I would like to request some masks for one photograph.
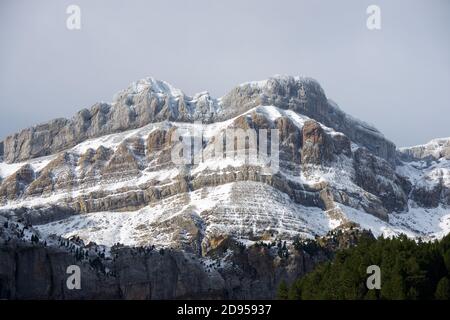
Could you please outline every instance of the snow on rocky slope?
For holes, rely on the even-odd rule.
[[[444,158],[448,160],[450,159],[450,137],[446,138],[440,138],[434,139],[427,143],[422,145],[407,147],[400,148],[401,153],[411,158],[422,159],[426,158],[438,160],[439,159]]]
[[[343,113],[336,104],[327,99],[317,82],[308,78],[276,77],[265,81],[247,83],[237,87],[221,99],[215,99],[204,93],[189,97],[166,83],[149,78],[136,82],[117,95],[112,105],[97,105],[60,125],[58,121],[28,129],[7,139],[4,157],[7,162],[0,162],[0,214],[11,219],[24,219],[32,223],[42,236],[59,235],[66,237],[78,236],[84,240],[110,246],[118,242],[134,246],[158,245],[175,247],[205,254],[227,235],[245,242],[280,239],[291,240],[298,236],[309,238],[325,234],[332,229],[352,221],[378,235],[389,236],[404,233],[411,237],[438,238],[450,232],[450,162],[445,151],[445,143],[437,140],[425,147],[413,147],[395,152],[395,146],[374,128]],[[217,157],[215,151],[225,146],[219,142],[228,129],[279,131],[278,166],[264,158],[238,157],[233,151]],[[182,144],[174,132],[192,135],[200,142],[194,153],[202,161],[192,164],[174,164],[172,150]],[[262,146],[258,137],[256,142],[258,149]],[[236,152],[245,147],[236,144]]]

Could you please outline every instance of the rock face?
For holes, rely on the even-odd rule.
[[[64,248],[52,248],[21,242],[12,242],[7,245],[0,245],[0,299],[131,299],[135,300],[156,299],[274,299],[280,280],[292,282],[298,277],[311,270],[317,263],[330,258],[325,249],[312,254],[291,248],[291,255],[284,257],[277,256],[277,250],[264,247],[238,248],[238,244],[232,241],[222,242],[211,254],[222,259],[220,263],[208,264],[210,260],[202,260],[196,256],[173,250],[158,251],[139,248],[116,248],[112,250],[113,258],[78,259]],[[66,283],[68,276],[66,270],[69,265],[80,266],[81,290],[68,290]],[[224,256],[224,252],[232,248],[234,253]]]
[[[106,277],[100,275],[89,271],[86,266],[82,266],[85,279],[82,284],[85,295],[80,295],[79,291],[67,289],[65,272],[68,266],[76,263],[75,258],[63,252],[42,247],[24,246],[0,246],[0,253],[1,258],[0,267],[0,296],[4,299],[74,299],[78,298],[93,299],[99,296],[103,296],[106,299],[116,298],[115,291],[115,284]]]
[[[410,198],[419,206],[427,208],[436,208],[440,206],[447,207],[450,203],[450,138],[445,138],[441,139],[435,139],[426,144],[407,148],[400,148],[398,157],[404,161],[397,167],[397,171],[406,176],[410,176],[411,180],[410,193]]]
[[[26,188],[34,179],[34,172],[30,165],[26,164],[18,170],[15,174],[11,176],[2,183],[0,187],[0,197],[8,199],[14,199],[22,195]]]
[[[208,123],[226,120],[239,115],[259,105],[269,105],[303,114],[347,135],[350,139],[364,146],[390,163],[395,163],[395,145],[386,139],[374,128],[345,114],[332,102],[327,99],[321,87],[316,81],[305,78],[283,77],[275,77],[265,81],[241,85],[220,99],[211,98],[208,94],[199,94],[191,98],[164,82],[149,78],[134,83],[128,88],[118,94],[112,104],[100,103],[79,112],[70,120],[59,119],[27,129],[6,138],[4,142],[4,159],[10,163],[47,155],[64,150],[90,138],[141,127],[149,123],[167,120],[180,122],[199,121]],[[299,94],[304,89],[304,97]]]
[[[404,187],[402,179],[395,172],[386,162],[380,160],[364,149],[358,149],[354,154],[354,166],[356,175],[355,177],[357,184],[370,193],[379,195],[379,198],[386,210],[385,212],[380,211],[377,215],[381,217],[387,217],[387,212],[401,212],[407,209],[408,196],[407,195],[408,190]]]
[[[40,242],[25,242],[22,234],[24,230],[35,234],[31,225],[25,226],[10,221],[8,227],[0,226],[0,299],[131,299],[135,300],[156,299],[274,299],[281,280],[290,284],[300,276],[310,271],[319,263],[331,259],[336,250],[356,245],[362,235],[373,236],[369,233],[346,227],[328,234],[324,237],[316,239],[313,246],[309,243],[296,240],[295,244],[286,246],[280,242],[269,244],[260,243],[247,247],[230,237],[217,239],[209,250],[205,259],[197,255],[171,249],[159,249],[152,247],[136,247],[132,248],[119,245],[112,247],[109,255],[105,256],[103,247],[90,243],[86,245],[77,238],[59,239],[59,245],[48,246]],[[68,266],[75,266],[80,268],[81,289],[69,290],[66,283],[69,275],[66,271]]]
[[[334,152],[332,142],[330,138],[325,133],[321,126],[317,122],[313,121],[307,121],[304,125],[302,134],[303,138],[302,159],[302,163],[320,164],[332,161]]]

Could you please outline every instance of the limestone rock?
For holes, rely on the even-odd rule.
[[[320,125],[316,121],[310,120],[312,121],[307,121],[304,125],[302,135],[303,139],[302,146],[302,163],[317,164],[322,164],[331,162],[333,159],[333,144],[331,139],[326,134]]]
[[[23,166],[16,172],[0,184],[0,199],[8,199],[10,200],[15,199],[23,194],[27,186],[33,181],[35,173],[34,172],[30,165],[27,164]]]

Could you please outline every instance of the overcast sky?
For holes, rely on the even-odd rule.
[[[303,75],[313,77],[321,83],[328,97],[337,102],[343,110],[374,125],[399,146],[419,144],[436,137],[450,136],[450,0],[401,1],[359,0],[350,1],[198,0],[109,1],[95,0],[49,1],[0,0],[0,139],[25,127],[59,117],[70,117],[77,111],[98,101],[111,101],[113,95],[133,81],[148,76],[167,81],[190,95],[205,89],[218,98],[237,84],[248,81],[265,79],[275,74]],[[70,31],[66,27],[66,9],[71,3],[81,7],[81,30]],[[381,30],[369,31],[366,26],[366,9],[371,3],[381,7]]]

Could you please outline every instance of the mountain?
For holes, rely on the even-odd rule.
[[[294,279],[325,259],[323,254],[311,255],[296,251],[287,257],[279,246],[261,247],[261,243],[286,242],[286,253],[292,248],[294,240],[326,237],[337,230],[346,234],[362,229],[370,230],[375,235],[393,236],[403,233],[410,237],[428,239],[440,238],[450,231],[450,139],[439,139],[422,146],[398,149],[374,127],[347,114],[328,98],[317,81],[302,77],[276,76],[267,80],[241,84],[217,100],[205,92],[190,97],[165,82],[149,78],[138,81],[116,95],[111,104],[100,103],[79,112],[71,119],[58,119],[23,130],[6,138],[0,145],[0,213],[8,227],[0,228],[0,236],[8,249],[2,251],[11,262],[3,268],[4,280],[22,256],[13,252],[27,252],[31,237],[24,228],[40,239],[36,245],[44,243],[48,246],[36,248],[36,260],[48,267],[47,257],[62,251],[70,256],[77,249],[89,256],[91,247],[99,248],[104,255],[96,257],[111,270],[125,270],[128,263],[147,265],[111,282],[111,287],[123,286],[124,276],[134,285],[133,293],[144,298],[198,297],[273,298],[278,283],[284,279]],[[172,292],[158,291],[139,295],[142,274],[148,283],[164,281],[163,287],[172,288]],[[135,261],[133,250],[147,250],[154,247],[166,251],[166,255]],[[175,163],[173,150],[184,146],[189,143],[188,162]],[[154,280],[147,271],[156,265],[168,271],[163,280]],[[247,133],[242,143],[226,144],[229,131]],[[179,270],[186,269],[197,276],[203,287],[189,285],[189,276]],[[250,157],[254,150],[269,149],[267,157]],[[119,265],[108,260],[116,255],[126,257]],[[109,297],[131,297],[113,290]],[[269,133],[267,144],[257,133]],[[187,280],[177,285],[174,274]],[[25,256],[26,264],[38,263]],[[88,295],[98,292],[93,288]]]

